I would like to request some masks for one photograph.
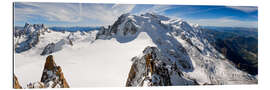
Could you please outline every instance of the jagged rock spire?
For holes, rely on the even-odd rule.
[[[176,77],[181,79],[184,84],[188,85],[192,85],[197,84],[195,81],[185,78],[180,70],[181,69],[174,69],[165,63],[165,59],[167,58],[163,58],[158,48],[154,47],[149,47],[149,46],[144,49],[142,57],[135,57],[132,59],[133,63],[130,70],[126,84],[127,87],[134,86],[169,86],[173,85],[173,81],[172,80]]]
[[[50,55],[46,58],[46,61],[44,67],[43,73],[41,78],[41,82],[45,84],[45,87],[49,87],[53,88],[57,87],[64,88],[69,88],[69,86],[65,78],[64,79],[64,75],[60,66],[57,66],[53,59],[53,57],[54,56]]]
[[[38,82],[31,82],[27,84],[27,88],[69,88],[69,85],[66,80],[62,71],[61,67],[56,65],[56,64],[53,59],[53,56],[51,55],[49,55],[46,59],[45,65],[44,66],[43,73],[41,77],[41,80]],[[22,88],[19,84],[16,77],[14,77],[14,88]]]

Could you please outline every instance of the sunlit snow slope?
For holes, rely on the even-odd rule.
[[[75,40],[73,46],[67,44],[62,46],[62,50],[53,53],[54,59],[57,64],[62,67],[64,73],[67,80],[71,87],[86,87],[97,86],[101,87],[108,86],[124,86],[126,81],[127,75],[129,71],[131,63],[131,58],[139,53],[148,45],[153,45],[151,40],[145,33],[141,33],[136,39],[131,42],[125,43],[120,43],[114,39],[110,40],[97,40],[92,43],[85,41],[75,42],[79,40]],[[29,50],[21,53],[16,53],[14,61],[15,61],[15,74],[18,78],[22,86],[26,86],[30,82],[39,81],[42,73],[44,63],[45,63],[46,56],[41,56],[40,54],[42,50],[48,43],[53,42],[57,42],[69,35],[69,32],[64,33],[51,31],[51,33],[47,33],[43,36],[41,36],[40,41],[36,46]],[[88,37],[79,38],[81,39],[89,39],[90,35],[89,33]]]

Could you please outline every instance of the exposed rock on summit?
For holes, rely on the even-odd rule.
[[[46,61],[43,72],[41,79],[41,82],[44,83],[45,87],[49,87],[53,88],[57,87],[64,88],[69,88],[69,86],[66,80],[62,71],[61,67],[56,65],[53,59],[53,57],[54,56],[50,55],[46,58]]]
[[[98,39],[106,39],[110,38],[115,35],[125,36],[130,35],[134,35],[138,32],[138,28],[139,28],[136,24],[136,22],[132,19],[127,17],[131,14],[128,13],[126,14],[124,14],[120,16],[116,22],[115,21],[113,25],[108,27],[109,28],[101,27],[101,29],[98,33],[96,37]]]
[[[187,79],[182,73],[181,70],[176,67],[172,65],[170,65],[165,62],[167,58],[163,57],[160,52],[156,47],[146,47],[144,51],[143,52],[143,56],[141,57],[135,57],[132,59],[133,63],[130,70],[128,78],[126,84],[126,86],[168,86],[175,85],[174,79],[176,79],[182,83],[184,85],[192,85],[196,84],[196,82],[192,80]]]
[[[31,25],[27,23],[26,23],[24,27],[23,34],[19,34],[21,35],[17,37],[25,37],[25,40],[20,43],[16,44],[15,49],[16,53],[24,52],[25,51],[31,49],[31,48],[36,46],[36,45],[39,41],[39,36],[42,34],[44,34],[44,32],[48,32],[47,26],[46,28],[43,24],[35,24]]]
[[[43,55],[50,54],[54,52],[55,47],[55,43],[51,43],[46,46],[45,47],[42,53],[40,54]]]
[[[71,40],[67,38],[63,39],[62,39],[55,43],[50,43],[44,47],[44,48],[41,54],[39,55],[46,55],[51,54],[58,51],[62,50],[62,47],[66,44],[73,46],[71,45],[73,45]]]
[[[61,67],[56,65],[56,64],[53,59],[53,57],[54,56],[50,55],[46,58],[46,60],[43,71],[41,78],[41,80],[36,82],[32,82],[28,83],[26,87],[23,88],[69,88],[69,85],[66,80],[62,71]],[[22,88],[19,83],[17,78],[14,74],[14,88],[17,89],[22,89]]]

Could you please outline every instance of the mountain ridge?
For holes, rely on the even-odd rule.
[[[254,80],[254,77],[246,73],[241,71],[239,72],[234,66],[230,64],[229,60],[228,60],[211,45],[205,38],[207,38],[203,33],[200,28],[200,26],[196,25],[191,26],[185,21],[166,18],[159,19],[155,14],[147,13],[140,16],[125,14],[119,17],[117,21],[113,25],[111,28],[103,29],[108,31],[100,31],[110,37],[108,38],[115,38],[121,40],[122,37],[136,37],[137,33],[142,32],[146,32],[151,37],[152,41],[156,44],[158,48],[167,60],[163,61],[167,63],[169,67],[173,65],[172,62],[177,63],[177,67],[178,67],[180,71],[186,72],[188,77],[200,84],[227,84],[237,82],[247,83],[246,80]],[[201,65],[201,69],[205,71],[197,71],[205,74],[210,77],[200,78],[188,74],[190,72],[195,72],[193,68],[196,68],[196,64]],[[224,72],[229,72],[227,71],[218,71],[215,69],[224,69],[219,67],[219,65],[224,65],[226,68],[231,67],[227,70],[232,70],[227,75],[241,74],[246,77],[241,78],[232,76],[224,77]],[[206,79],[206,81],[202,81],[198,79]],[[150,25],[153,27],[149,29]],[[196,61],[191,59],[198,59]],[[154,37],[158,35],[160,37]],[[183,49],[177,49],[181,47]],[[167,54],[171,52],[171,55]],[[131,71],[135,71],[132,68]],[[233,78],[233,81],[229,80]],[[142,85],[141,83],[137,85]],[[219,73],[223,73],[223,74],[219,74]],[[195,67],[194,65],[195,62]],[[137,77],[139,76],[134,76]],[[166,84],[161,84],[164,85]]]

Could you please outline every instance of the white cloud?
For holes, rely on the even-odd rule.
[[[258,10],[258,8],[253,6],[228,6],[226,7],[230,8],[242,11],[248,13],[253,12],[257,10]]]
[[[29,17],[37,16],[35,17],[45,18],[50,21],[57,21],[74,22],[81,20],[78,17],[80,16],[76,13],[78,13],[79,5],[77,4],[61,3],[63,4],[55,3],[19,3],[25,8],[15,8],[15,20],[22,20],[32,19],[28,17],[31,16]],[[15,4],[16,6],[16,3]]]
[[[216,19],[197,19],[187,20],[189,21],[193,24],[198,24],[204,26],[215,26],[230,27],[258,27],[258,22],[256,21],[244,21],[236,20],[228,18],[218,18]]]
[[[96,23],[99,22],[99,24],[112,24],[117,18],[119,16],[124,13],[127,13],[131,11],[135,6],[136,5],[127,5],[129,4],[121,5],[101,4],[92,4],[88,3],[84,4],[78,3],[32,3],[26,2],[28,3],[17,3],[23,8],[16,8],[15,6],[15,21],[27,21],[34,18],[43,18],[43,20],[62,22],[88,22],[93,24],[95,22],[90,22],[92,21],[96,21]]]
[[[127,4],[123,5],[91,5],[83,4],[82,7],[83,11],[82,13],[82,17],[93,20],[97,20],[103,22],[103,24],[111,24],[122,14],[130,12],[135,6],[136,5],[125,5]]]
[[[150,8],[146,8],[139,12],[137,13],[139,14],[143,14],[149,12],[151,13],[164,14],[164,10],[165,11],[169,9],[172,9],[174,7],[167,5],[154,5]]]
[[[28,20],[31,20],[36,19],[36,21],[40,21],[43,20],[47,21],[64,22],[68,22],[78,24],[85,23],[88,25],[108,25],[113,23],[121,14],[130,12],[134,9],[136,5],[128,4],[102,4],[80,3],[34,3],[29,2],[25,3],[15,3],[15,17],[15,22],[17,21],[28,22]],[[236,20],[228,18],[220,18],[216,19],[208,19],[188,20],[193,23],[197,23],[202,25],[221,26],[238,26],[253,27],[257,27],[257,21],[244,21]],[[164,12],[169,9],[176,8],[169,5],[152,5],[148,6],[139,6],[135,8],[140,8],[138,12],[135,9],[135,14],[140,14],[148,12],[151,12],[159,14],[165,14]],[[235,6],[229,6],[227,7],[231,8],[245,12],[252,12],[257,10],[257,8],[255,7],[249,7],[243,6],[239,7]],[[189,14],[205,12],[215,9],[220,9],[218,8],[214,8],[210,9],[202,10],[198,11],[186,12],[184,14]],[[178,15],[175,15],[171,14],[166,16],[169,16],[173,17],[180,16],[177,14],[182,14],[184,13],[175,13]],[[18,4],[18,7],[16,7],[16,4]]]

